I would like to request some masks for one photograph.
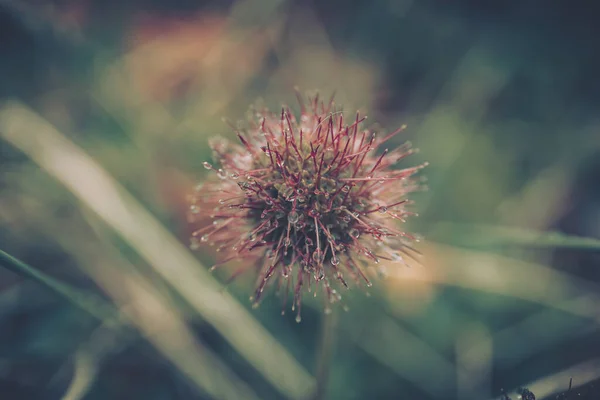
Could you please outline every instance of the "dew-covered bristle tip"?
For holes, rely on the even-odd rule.
[[[330,304],[342,300],[338,288],[352,285],[371,286],[369,268],[382,272],[382,264],[404,263],[407,256],[413,258],[418,252],[410,245],[418,239],[400,228],[407,218],[416,214],[408,210],[410,203],[406,196],[422,188],[420,181],[414,175],[427,164],[398,169],[394,165],[414,152],[409,142],[389,150],[382,146],[405,129],[405,125],[390,133],[376,133],[365,127],[366,117],[357,112],[349,118],[335,108],[333,101],[323,102],[316,96],[304,100],[298,95],[300,106],[299,118],[287,107],[276,113],[265,110],[255,110],[245,128],[233,127],[240,142],[235,143],[224,139],[210,140],[215,165],[205,162],[204,167],[213,173],[190,196],[189,213],[190,221],[197,229],[192,233],[191,247],[196,250],[203,242],[214,247],[219,257],[214,269],[229,262],[242,261],[231,279],[249,270],[255,270],[258,274],[256,289],[251,299],[257,305],[267,287],[274,286],[283,294],[284,306],[290,290],[293,294],[292,310],[297,310],[299,321],[303,292],[320,292],[325,300],[325,312],[331,311]]]

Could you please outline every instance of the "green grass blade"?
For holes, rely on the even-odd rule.
[[[104,301],[95,295],[75,288],[46,274],[0,249],[0,265],[13,272],[21,276],[34,281],[56,293],[70,302],[77,307],[99,320],[109,324],[116,323],[118,313]]]
[[[436,224],[434,228],[427,233],[427,238],[463,247],[474,248],[489,248],[510,245],[534,247],[567,248],[586,250],[600,250],[600,239],[570,235],[558,232],[546,232],[531,230],[515,227],[508,227],[485,225],[442,222]]]
[[[173,235],[128,192],[80,148],[70,141],[40,116],[19,103],[9,103],[0,109],[0,136],[22,151],[71,191],[83,204],[95,213],[120,236],[159,274],[209,323],[259,372],[287,398],[303,399],[311,393],[315,384],[314,379],[280,343],[242,306],[231,296],[221,290],[221,285]]]

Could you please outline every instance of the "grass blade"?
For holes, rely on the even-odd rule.
[[[297,399],[305,398],[313,391],[314,380],[305,370],[235,299],[220,290],[220,285],[179,241],[175,238],[104,170],[82,150],[66,138],[40,116],[19,103],[8,103],[0,111],[0,135],[11,144],[18,148],[69,189],[79,200],[93,211],[109,226],[113,229],[151,266],[185,298],[205,320],[215,327],[226,340],[275,387],[287,397]]]
[[[570,235],[558,232],[543,232],[515,227],[506,227],[485,225],[439,222],[427,235],[431,239],[446,242],[463,247],[474,248],[489,248],[507,245],[513,245],[535,247],[568,248],[584,250],[600,250],[600,239]]]
[[[60,295],[77,307],[88,313],[99,320],[109,324],[111,320],[113,325],[117,323],[115,310],[98,297],[75,288],[46,274],[0,249],[0,265],[17,274],[24,277],[35,281],[41,285]]]

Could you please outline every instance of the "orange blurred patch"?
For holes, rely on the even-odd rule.
[[[215,98],[218,103],[229,101],[233,92],[248,81],[261,65],[266,51],[270,48],[271,37],[269,32],[259,29],[237,31],[229,19],[221,15],[209,15],[203,14],[184,18],[178,18],[146,15],[133,24],[129,40],[132,50],[126,58],[125,64],[134,86],[142,95],[154,100],[166,101],[196,93],[209,98]],[[225,93],[225,99],[221,99]]]
[[[425,254],[419,262],[406,258],[407,265],[395,263],[382,262],[382,267],[386,272],[386,277],[382,282],[384,286],[385,294],[390,306],[395,311],[402,315],[410,315],[422,312],[435,298],[437,290],[436,287],[435,269],[431,268],[427,259],[430,253],[428,250],[432,246],[421,246],[420,250]]]
[[[127,57],[126,66],[130,73],[133,85],[142,94],[156,100],[167,100],[177,96],[191,81],[197,77],[201,64],[211,49],[218,44],[223,34],[225,26],[225,19],[220,16],[194,16],[187,18],[180,18],[145,15],[134,22],[128,43],[133,47],[133,52]]]

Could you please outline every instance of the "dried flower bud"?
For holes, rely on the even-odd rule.
[[[277,114],[264,110],[256,113],[248,128],[236,132],[241,144],[234,144],[222,139],[210,141],[217,167],[205,162],[205,167],[215,174],[191,196],[190,217],[192,221],[212,219],[212,223],[206,224],[193,233],[191,247],[197,248],[200,242],[207,242],[217,248],[222,257],[218,265],[237,259],[244,260],[245,264],[234,276],[250,269],[256,269],[259,275],[253,301],[258,304],[266,287],[275,282],[280,289],[294,292],[293,309],[297,309],[299,318],[303,291],[321,288],[326,300],[326,309],[341,298],[335,288],[338,284],[347,287],[350,279],[361,285],[372,286],[364,269],[370,263],[376,264],[383,260],[403,263],[405,256],[411,256],[413,236],[399,229],[397,225],[413,214],[406,209],[408,203],[406,196],[421,187],[413,176],[426,164],[399,170],[392,169],[395,163],[414,152],[408,143],[390,151],[377,152],[378,148],[405,128],[380,136],[362,126],[365,119],[358,114],[348,122],[341,111],[335,111],[333,102],[326,103],[319,101],[318,96],[308,99],[307,106],[299,96],[301,109],[299,121],[286,106]]]

